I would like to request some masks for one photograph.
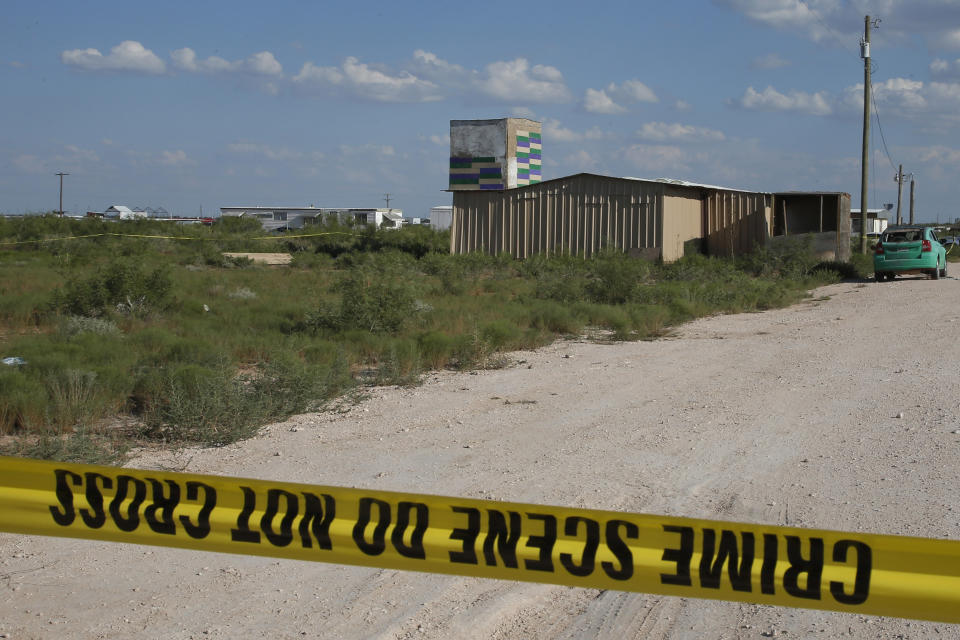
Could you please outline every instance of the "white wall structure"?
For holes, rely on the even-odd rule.
[[[109,219],[113,219],[126,220],[143,218],[147,218],[147,213],[142,210],[134,210],[129,207],[122,205],[112,205],[103,212],[102,217]]]
[[[888,223],[888,219],[880,215],[890,213],[885,209],[875,209],[867,208],[867,222],[866,233],[881,233],[886,230]],[[850,212],[851,224],[851,232],[855,234],[860,234],[860,209],[851,208]]]
[[[452,221],[453,209],[452,205],[432,206],[430,212],[430,227],[436,230],[446,230],[450,228]]]
[[[259,220],[266,231],[294,230],[303,228],[307,225],[318,224],[334,217],[342,223],[356,222],[362,224],[370,224],[380,228],[399,228],[403,225],[402,209],[368,208],[331,208],[309,207],[279,207],[254,206],[250,207],[220,207],[222,217],[253,217]]]

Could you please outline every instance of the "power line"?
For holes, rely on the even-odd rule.
[[[807,4],[805,0],[797,0],[800,5],[807,9],[815,18],[837,41],[841,47],[859,57],[859,53],[854,49],[850,49],[846,43],[845,39],[841,35],[822,19],[816,11]]]
[[[894,170],[898,170],[888,150],[880,120],[879,113],[876,105],[877,101],[874,92],[872,82],[870,88],[872,100],[872,104],[881,138],[885,154],[891,166]]]

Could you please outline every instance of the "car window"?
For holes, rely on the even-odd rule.
[[[883,240],[885,242],[897,243],[902,242],[916,242],[921,240],[922,234],[920,230],[916,229],[907,229],[905,230],[899,230],[891,232],[887,232]]]
[[[939,241],[936,235],[935,231],[931,230],[930,233],[931,239],[934,241],[940,242]]]

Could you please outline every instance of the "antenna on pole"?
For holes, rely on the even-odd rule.
[[[386,208],[390,210],[390,205],[391,195],[390,193],[386,193],[385,195],[384,193],[384,199],[386,202]]]
[[[58,172],[56,175],[60,177],[59,202],[59,208],[58,212],[60,217],[63,217],[63,213],[64,214],[62,201],[63,199],[63,177],[70,174],[62,172]]]

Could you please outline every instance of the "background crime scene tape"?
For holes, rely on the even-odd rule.
[[[960,623],[960,542],[737,523],[264,481],[225,477],[0,458],[0,531],[93,539],[386,568],[735,601]]]
[[[25,244],[35,244],[77,239],[101,237],[128,237],[194,241],[215,240],[215,238],[209,238],[186,236],[171,236],[155,235],[108,233],[99,233],[77,236],[64,236],[60,237],[28,240],[0,242],[0,246],[11,246]],[[246,240],[265,240],[288,239],[325,236],[330,235],[342,235],[355,236],[360,234],[345,232],[318,232],[320,233],[300,234],[293,235],[287,234],[251,237]]]

